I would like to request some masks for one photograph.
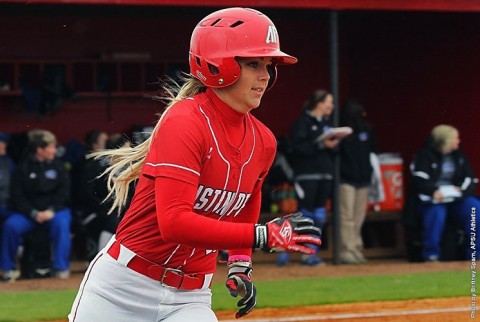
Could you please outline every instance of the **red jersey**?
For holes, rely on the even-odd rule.
[[[144,163],[132,202],[117,230],[117,240],[135,253],[163,266],[182,269],[185,273],[214,273],[216,264],[216,249],[230,249],[232,254],[250,256],[254,238],[253,224],[258,221],[261,202],[261,187],[276,154],[276,140],[270,130],[252,115],[239,113],[221,101],[210,88],[205,92],[177,103],[168,111],[158,129],[153,135],[150,149]]]

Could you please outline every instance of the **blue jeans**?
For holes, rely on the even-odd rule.
[[[323,230],[327,217],[326,209],[324,208],[317,208],[312,212],[311,212],[306,209],[300,209],[300,210],[303,214],[303,216],[311,219],[314,221],[314,225],[320,229],[321,230]],[[314,249],[318,252],[319,246],[314,245],[310,245],[310,247]]]
[[[462,225],[468,239],[470,238],[471,228],[472,208],[476,209],[475,223],[476,229],[475,234],[480,231],[480,199],[472,196],[468,196],[460,200],[451,203],[437,204],[419,204],[418,209],[423,218],[423,226],[424,235],[423,240],[424,244],[423,257],[425,260],[432,259],[440,259],[441,251],[441,240],[447,216],[452,216],[455,221]],[[480,237],[476,235],[476,242],[475,249],[479,249],[480,245]],[[468,258],[470,258],[473,251],[472,247],[468,247]]]
[[[2,231],[2,237],[0,263],[2,271],[15,270],[15,258],[19,244],[21,244],[23,235],[33,230],[41,225],[45,225],[49,233],[50,240],[53,242],[53,269],[61,271],[69,269],[69,262],[71,243],[70,233],[71,213],[70,209],[66,208],[56,212],[52,220],[42,224],[40,224],[20,213],[13,213],[4,223]]]

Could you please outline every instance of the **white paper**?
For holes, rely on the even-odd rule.
[[[461,197],[462,195],[460,191],[458,191],[457,187],[456,187],[452,185],[443,185],[439,187],[439,190],[442,195],[443,198],[445,199],[450,198],[454,198]]]
[[[341,139],[349,135],[353,132],[352,128],[348,127],[338,127],[334,128],[331,128],[323,133],[318,137],[315,140],[315,142],[320,142],[324,140],[325,139],[332,139],[334,138]]]

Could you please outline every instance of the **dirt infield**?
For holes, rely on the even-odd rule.
[[[404,321],[415,322],[420,321],[433,322],[464,321],[471,320],[470,313],[470,300],[468,296],[459,298],[413,300],[403,301],[375,302],[314,306],[285,309],[256,309],[247,317],[237,321],[265,322],[270,321],[284,322],[297,321],[376,322],[380,321],[395,322]],[[363,265],[326,265],[314,267],[305,267],[294,263],[282,268],[277,268],[273,263],[265,263],[254,266],[254,280],[263,280],[294,279],[300,278],[317,277],[363,276],[368,275],[403,274],[425,272],[458,271],[466,271],[470,269],[470,262],[410,263],[400,260],[385,260],[381,261],[372,261]],[[80,283],[86,264],[77,262],[72,265],[72,276],[66,280],[41,279],[29,280],[19,280],[14,283],[3,283],[1,287],[2,291],[48,290],[63,289],[76,289]],[[234,311],[216,312],[220,321],[234,321]],[[225,265],[220,264],[214,281],[223,282],[226,274]]]
[[[470,297],[461,297],[459,298],[414,300],[402,301],[371,302],[301,307],[282,309],[256,309],[243,321],[260,322],[274,321],[279,322],[306,321],[304,322],[325,321],[345,322],[349,321],[358,322],[447,322],[472,320],[470,313]],[[317,267],[306,267],[293,264],[283,268],[277,268],[272,264],[266,264],[254,267],[254,278],[264,280],[289,279],[323,276],[328,277],[355,276],[416,273],[451,271],[466,271],[470,269],[470,262],[417,263],[409,263],[402,260],[390,260],[386,261],[373,261],[363,265],[328,265]],[[215,313],[221,322],[234,322],[234,311],[224,311]],[[220,267],[216,278],[221,278],[225,270]]]
[[[404,301],[372,302],[315,306],[302,307],[286,309],[258,309],[252,312],[244,321],[257,322],[275,321],[277,322],[306,321],[310,322],[323,321],[328,321],[345,322],[349,321],[358,322],[421,322],[451,322],[471,320],[469,306],[469,298],[461,297],[462,298],[414,300]],[[234,311],[222,312],[217,312],[217,316],[221,322],[231,322],[235,321],[233,318]]]

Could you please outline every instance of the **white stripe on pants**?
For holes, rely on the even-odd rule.
[[[103,250],[91,263],[85,275],[68,317],[70,322],[112,321],[119,322],[155,322],[159,321],[172,322],[183,322],[188,321],[211,322],[218,321],[211,308],[211,290],[207,287],[199,290],[183,291],[165,286],[120,264]]]

